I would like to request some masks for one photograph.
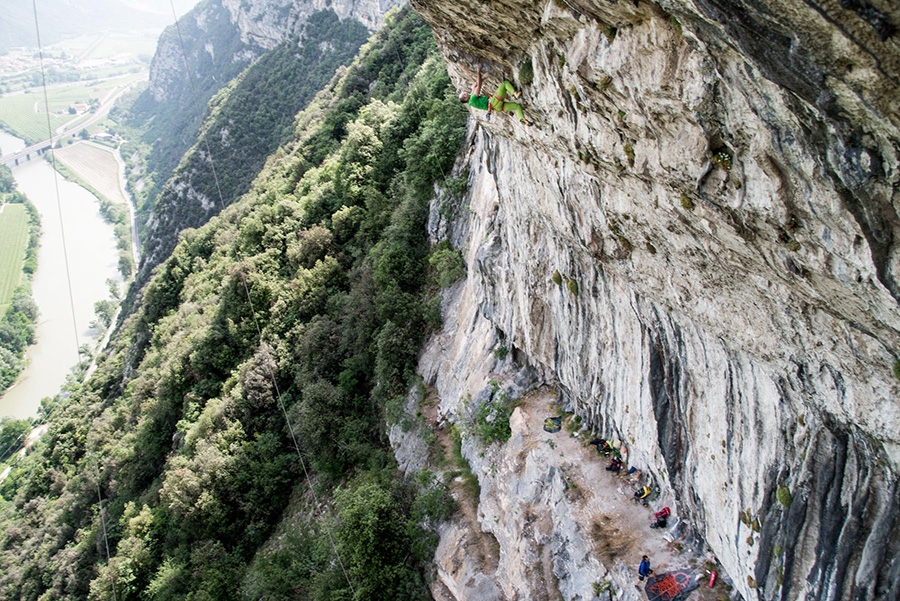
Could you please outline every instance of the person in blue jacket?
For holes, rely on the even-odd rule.
[[[642,560],[639,567],[639,580],[643,581],[645,577],[649,577],[654,571],[650,568],[650,561],[647,555],[643,555]]]

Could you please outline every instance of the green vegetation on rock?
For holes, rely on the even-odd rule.
[[[516,405],[513,401],[509,400],[505,394],[499,392],[499,386],[495,386],[494,394],[491,399],[481,404],[475,412],[473,432],[485,444],[491,444],[495,442],[506,442],[511,436],[511,429],[509,420]]]
[[[528,58],[520,65],[518,73],[518,81],[521,86],[526,86],[532,84],[534,80],[534,72],[532,60]]]
[[[793,501],[792,495],[788,487],[784,486],[779,486],[776,491],[776,498],[782,506],[786,507],[790,507]]]
[[[461,278],[465,275],[465,268],[463,259],[459,250],[451,248],[449,242],[440,242],[430,256],[428,260],[435,274],[436,281],[441,288],[446,288]]]
[[[298,118],[297,136],[274,155],[243,198],[200,229],[185,231],[170,257],[159,265],[89,380],[43,407],[49,429],[0,487],[0,597],[30,600],[47,598],[136,599],[421,599],[429,596],[424,572],[437,540],[431,528],[450,508],[441,483],[399,475],[386,437],[386,406],[407,394],[422,339],[439,324],[435,316],[436,291],[428,285],[430,248],[425,226],[435,185],[450,171],[464,137],[467,112],[459,102],[427,28],[410,10],[403,10],[368,44],[353,66]],[[100,490],[112,559],[106,562],[97,501]]]

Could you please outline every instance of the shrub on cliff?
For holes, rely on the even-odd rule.
[[[428,261],[434,272],[436,281],[441,288],[445,288],[451,285],[465,275],[465,268],[463,259],[459,250],[451,248],[448,242],[441,242],[435,249],[429,257]]]
[[[791,493],[788,487],[784,486],[779,486],[776,491],[776,497],[780,504],[785,507],[790,507],[793,501]]]
[[[506,442],[511,436],[511,429],[509,420],[515,407],[514,403],[506,398],[506,394],[495,394],[495,397],[479,406],[476,412],[474,420],[474,434],[485,444],[491,444],[495,442]]]

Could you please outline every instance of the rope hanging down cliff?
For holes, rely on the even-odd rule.
[[[76,357],[80,355],[80,349],[72,288],[64,221],[62,215],[62,207],[58,181],[59,176],[57,170],[54,151],[51,144],[50,157],[54,175],[54,184],[61,235],[67,286],[76,351]],[[95,472],[95,480],[99,510],[100,522],[107,564],[110,560],[110,553],[100,480],[100,467],[98,457],[93,453],[89,444],[85,440],[85,452],[88,458],[93,464]],[[39,50],[39,61],[47,122],[48,138],[52,139],[53,135],[43,58],[43,50],[40,35],[39,21],[36,0],[32,0],[36,36]],[[88,420],[89,411],[86,397],[82,397],[85,419]],[[112,587],[113,601],[116,601],[116,590],[115,581],[111,580]],[[110,579],[114,578],[110,571]]]
[[[291,440],[301,465],[308,489],[316,505],[320,505],[319,498],[312,484],[309,472],[299,446],[294,429],[289,417],[283,400],[283,396],[278,385],[272,361],[265,361],[266,370],[275,390],[279,407],[283,414],[288,428]],[[173,0],[169,0],[188,79],[191,90],[192,100],[198,115],[202,113],[193,77],[188,60],[184,42]],[[225,205],[215,165],[215,161],[209,145],[206,130],[200,133],[209,160],[217,194],[220,211],[224,211]],[[343,562],[329,527],[324,524],[324,529],[333,552],[353,597],[357,596],[356,591]],[[258,336],[257,343],[262,345],[262,333],[252,300],[249,288],[243,273],[241,273],[241,280]]]

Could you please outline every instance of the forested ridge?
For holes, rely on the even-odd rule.
[[[225,85],[247,68],[250,56],[234,59],[247,46],[240,40],[240,31],[231,21],[228,11],[220,2],[202,1],[192,10],[188,17],[200,10],[204,11],[202,26],[195,18],[182,18],[177,26],[167,27],[160,37],[159,45],[172,44],[184,52],[176,60],[189,61],[191,78],[169,82],[165,90],[167,97],[165,101],[157,101],[152,92],[146,88],[131,104],[125,118],[128,124],[140,132],[139,136],[151,149],[148,155],[149,170],[147,197],[152,200],[166,182],[196,138],[196,134],[206,117],[204,111],[210,98]],[[207,40],[216,40],[214,51],[210,54],[206,45]],[[172,60],[168,57],[157,57],[153,60]],[[154,63],[150,69],[159,67]]]
[[[368,36],[367,28],[353,19],[341,21],[332,9],[312,14],[299,35],[285,40],[235,77],[234,65],[208,65],[194,86],[160,107],[149,107],[142,96],[124,117],[133,126],[149,119],[142,138],[153,143],[147,161],[146,189],[140,194],[142,201],[140,218],[143,223],[152,208],[153,219],[144,237],[144,259],[138,283],[143,283],[152,268],[169,255],[177,240],[177,233],[187,227],[198,227],[221,209],[220,204],[230,204],[246,192],[250,183],[273,151],[291,139],[293,118],[332,77],[337,67],[350,62]],[[198,137],[196,123],[185,123],[208,98],[206,110]],[[184,155],[184,140],[198,138]],[[230,81],[229,85],[214,94],[219,81]]]
[[[448,266],[459,268],[446,244],[430,249],[425,226],[435,186],[444,187],[464,135],[467,112],[457,99],[427,27],[411,10],[403,9],[365,46],[352,66],[332,81],[297,119],[294,139],[273,155],[246,195],[200,229],[184,231],[170,258],[160,264],[87,384],[74,386],[44,407],[49,429],[0,486],[0,597],[12,599],[428,599],[427,569],[437,538],[431,528],[453,508],[443,483],[426,475],[414,481],[400,476],[386,438],[386,423],[412,386],[414,363],[424,336],[439,325],[440,282],[446,283]]]

